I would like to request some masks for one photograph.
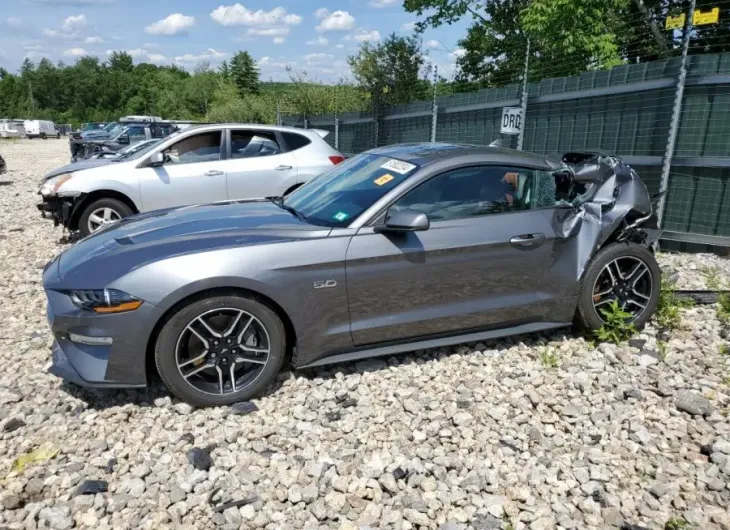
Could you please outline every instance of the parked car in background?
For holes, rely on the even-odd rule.
[[[115,162],[127,161],[132,159],[141,151],[152,145],[160,142],[160,139],[152,139],[133,144],[117,152],[109,151],[103,151],[86,159],[80,160],[55,169],[49,172],[43,177],[43,182],[59,175],[76,172],[83,170],[103,166]]]
[[[0,119],[0,138],[20,138],[25,136],[24,120],[6,119]]]
[[[81,127],[78,132],[85,132],[98,130],[102,130],[109,123],[105,122],[91,122],[89,123],[82,123]]]
[[[58,130],[53,122],[45,120],[25,120],[24,125],[25,133],[28,138],[38,138],[45,139],[54,137],[60,140],[61,134],[59,130]]]
[[[344,160],[343,156],[323,140],[329,132],[263,125],[233,124],[219,124],[195,127],[175,133],[162,141],[139,152],[131,159],[100,167],[64,173],[45,181],[39,191],[43,201],[38,206],[40,210],[71,231],[78,231],[85,236],[111,223],[136,213],[184,205],[220,201],[228,199],[243,199],[285,195]]]
[[[117,152],[128,146],[142,141],[163,138],[168,136],[177,129],[167,122],[129,122],[120,122],[114,127],[110,129],[104,137],[84,137],[80,139],[74,135],[69,139],[72,161],[85,159],[102,152]]]
[[[0,154],[0,175],[6,173],[7,169],[6,163],[2,156]]]
[[[607,307],[623,308],[627,322],[641,329],[658,307],[661,274],[650,245],[659,236],[650,196],[635,171],[616,157],[591,153],[568,153],[562,160],[522,151],[446,144],[411,144],[376,149],[354,157],[282,199],[230,202],[165,210],[128,218],[76,244],[44,268],[43,281],[48,300],[48,317],[55,340],[51,373],[79,385],[101,387],[144,387],[153,365],[172,394],[196,406],[224,405],[256,396],[272,382],[286,360],[301,368],[567,327],[575,321],[592,332],[608,322]]]

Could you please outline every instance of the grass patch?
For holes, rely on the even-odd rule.
[[[683,530],[690,529],[691,527],[690,523],[681,517],[672,517],[665,523],[664,530]]]
[[[600,310],[604,317],[605,322],[599,329],[595,331],[595,335],[598,340],[604,342],[610,342],[618,344],[631,338],[638,332],[633,324],[629,322],[632,316],[631,314],[623,310],[619,304],[618,300],[615,299],[604,308]]]
[[[700,271],[704,278],[707,289],[717,291],[722,290],[727,288],[727,284],[722,278],[719,268],[715,266],[705,266],[700,269]],[[719,293],[716,311],[718,319],[724,323],[730,322],[730,296],[726,293]]]
[[[541,349],[540,354],[540,359],[543,365],[549,368],[557,368],[559,365],[559,360],[558,356],[554,353],[550,347],[546,347]]]
[[[660,295],[657,310],[655,314],[656,321],[659,327],[666,330],[673,330],[679,328],[682,322],[681,311],[683,309],[689,308],[694,306],[694,301],[690,299],[681,299],[675,296],[674,292],[675,284],[662,278]]]
[[[730,346],[726,343],[724,343],[720,345],[718,349],[718,353],[723,356],[730,356]]]
[[[665,360],[668,352],[668,343],[665,341],[660,341],[662,340],[658,341],[657,340],[657,345],[658,353],[662,359],[663,360]]]

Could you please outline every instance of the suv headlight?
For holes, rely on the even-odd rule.
[[[72,301],[77,307],[99,313],[121,313],[135,310],[142,305],[143,301],[124,292],[114,289],[97,289],[93,290],[78,290],[66,291]]]
[[[72,178],[73,174],[71,173],[66,173],[52,178],[44,182],[39,189],[39,193],[44,197],[51,196],[55,195],[58,191],[61,186]]]

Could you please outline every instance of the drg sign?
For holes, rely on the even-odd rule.
[[[500,132],[503,134],[514,135],[519,135],[522,125],[522,109],[519,107],[504,107],[503,110],[501,126]]]

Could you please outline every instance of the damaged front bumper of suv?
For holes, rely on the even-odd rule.
[[[77,195],[57,196],[59,195],[47,196],[42,196],[42,201],[37,206],[43,218],[48,218],[54,220],[54,226],[62,225],[64,228],[70,229],[71,222],[76,212],[77,207],[83,200],[84,194],[75,194]]]

